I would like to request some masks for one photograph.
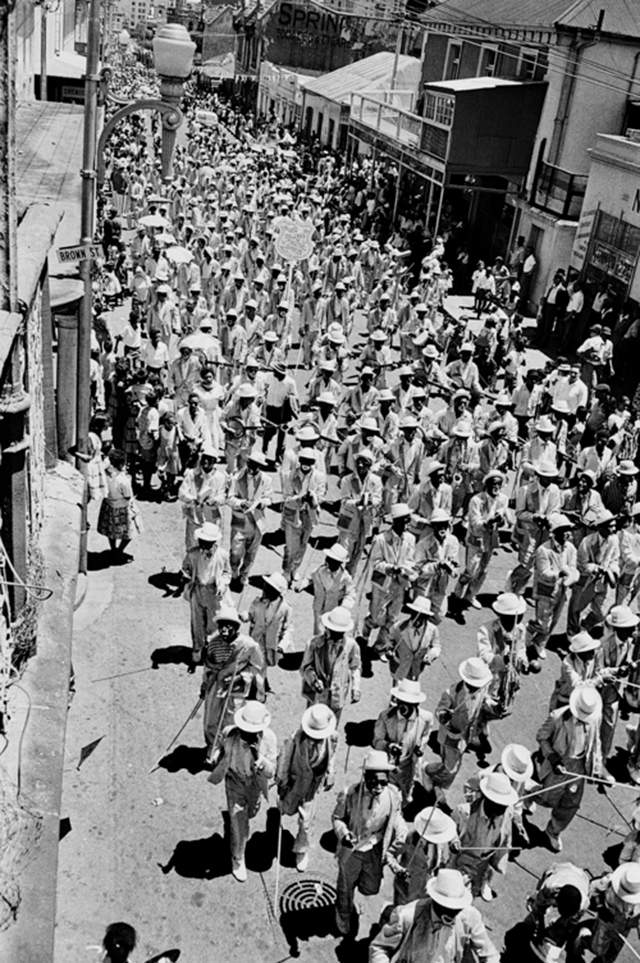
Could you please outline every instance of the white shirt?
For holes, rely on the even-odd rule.
[[[148,341],[143,352],[143,361],[149,367],[155,369],[160,369],[169,364],[169,351],[167,345],[160,340],[155,347],[150,340]]]

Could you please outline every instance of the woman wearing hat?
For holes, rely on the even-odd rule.
[[[640,864],[636,862],[623,862],[613,872],[593,881],[590,892],[590,908],[596,915],[596,923],[588,947],[593,955],[593,963],[613,963],[625,949],[625,941],[634,929],[640,935]],[[627,948],[622,958],[626,961],[630,955]]]
[[[208,781],[217,784],[224,780],[230,825],[232,872],[238,882],[246,882],[245,848],[249,835],[249,822],[259,812],[261,796],[268,800],[269,784],[275,775],[277,759],[277,741],[275,733],[269,728],[271,717],[265,706],[261,702],[249,701],[235,711],[233,724],[223,731],[220,746],[212,763],[214,767]]]
[[[571,639],[568,652],[562,660],[560,675],[556,681],[549,703],[549,712],[568,705],[572,691],[578,686],[587,683],[599,688],[602,682],[603,661],[600,641],[594,638],[585,631],[581,631]]]
[[[490,901],[496,897],[490,886],[495,873],[505,874],[512,838],[513,809],[518,801],[518,795],[506,774],[492,771],[482,776],[479,781],[480,797],[470,803],[464,803],[457,807],[455,818],[458,826],[459,846],[454,846],[453,867],[466,874],[469,879],[473,896],[481,895],[483,900]]]
[[[443,692],[437,705],[435,715],[439,724],[438,741],[441,759],[441,763],[429,764],[426,768],[425,786],[430,782],[437,788],[446,789],[450,787],[460,767],[472,733],[478,722],[486,703],[490,709],[491,704],[488,693],[492,678],[491,670],[482,659],[472,657],[462,661],[458,668],[460,679]]]
[[[539,756],[537,768],[538,779],[547,792],[539,797],[540,804],[551,808],[550,818],[545,831],[551,848],[555,852],[562,852],[561,832],[571,823],[578,811],[584,794],[585,780],[582,776],[610,779],[603,767],[600,737],[600,728],[602,716],[602,700],[596,688],[588,684],[576,686],[570,696],[569,705],[553,711],[539,730],[536,737],[539,745]],[[575,782],[566,783],[573,773],[577,776]]]
[[[266,508],[272,504],[272,481],[265,471],[267,464],[261,452],[256,449],[248,454],[246,464],[235,471],[231,477],[227,501],[231,509],[230,556],[230,565],[233,579],[243,584],[249,575],[261,543],[264,530]]]
[[[403,606],[406,591],[415,573],[414,564],[415,538],[407,529],[411,511],[406,503],[396,503],[391,508],[391,527],[375,536],[372,543],[371,556],[371,598],[369,610],[362,625],[362,638],[367,644],[374,627],[379,629],[374,647],[380,656],[386,656],[390,628],[399,615]]]
[[[249,609],[249,625],[251,635],[260,646],[267,666],[276,666],[278,653],[289,651],[291,644],[290,634],[291,630],[292,610],[291,606],[285,599],[287,584],[285,577],[278,571],[262,577],[262,594],[254,598]],[[264,672],[267,691],[271,690]]]
[[[390,631],[390,640],[389,663],[395,685],[404,679],[418,680],[424,669],[435,661],[441,653],[441,645],[438,629],[431,618],[432,614],[431,601],[424,595],[418,595],[405,606],[409,614],[400,616],[393,624]]]
[[[562,500],[559,487],[556,482],[558,472],[555,463],[537,462],[534,467],[536,477],[522,489],[517,490],[516,501],[516,521],[513,533],[513,539],[518,551],[518,562],[507,578],[509,590],[518,595],[522,594],[531,576],[534,563],[535,553],[540,544],[545,540],[548,529],[549,519],[552,514],[560,512]]]
[[[348,553],[341,544],[337,543],[325,550],[324,561],[311,575],[307,583],[299,582],[296,586],[296,592],[300,592],[310,584],[313,597],[313,614],[314,624],[313,629],[315,636],[323,632],[321,619],[323,615],[339,606],[351,610],[355,601],[353,580],[346,568]]]
[[[603,624],[607,612],[615,597],[620,570],[620,547],[617,535],[617,525],[615,517],[606,510],[596,519],[597,526],[596,531],[586,536],[581,543],[577,553],[577,565],[580,579],[574,584],[570,600],[567,621],[567,632],[569,636],[577,634],[584,621],[590,627]]]
[[[412,797],[416,768],[419,760],[424,754],[433,721],[433,714],[419,707],[427,698],[420,688],[420,682],[404,678],[392,688],[389,707],[381,712],[376,721],[372,745],[376,749],[384,750],[396,767],[391,779],[401,791],[404,805],[408,805]]]
[[[337,721],[335,715],[328,706],[319,704],[308,707],[303,714],[299,729],[285,741],[279,754],[276,779],[281,814],[298,816],[298,832],[292,848],[296,858],[296,867],[299,872],[304,872],[308,866],[311,826],[314,809],[314,799],[321,788],[328,790],[333,787],[337,741]]]
[[[354,936],[354,896],[356,889],[365,896],[378,894],[381,886],[385,864],[394,864],[407,835],[407,828],[401,814],[401,797],[398,789],[389,783],[393,767],[385,752],[371,748],[366,755],[360,780],[339,794],[332,817],[334,831],[338,841],[338,869],[336,911],[336,925],[341,934]]]
[[[413,822],[413,831],[409,834],[397,859],[397,864],[392,864],[391,868],[394,873],[394,905],[404,905],[410,902],[424,897],[428,880],[450,861],[451,857],[450,845],[458,838],[457,827],[454,820],[437,807],[429,807],[417,813]]]
[[[341,605],[321,616],[323,633],[312,638],[306,648],[301,666],[302,682],[302,693],[309,705],[321,703],[330,706],[339,721],[343,709],[350,697],[352,702],[358,702],[360,698],[361,664],[360,650],[352,634],[354,626],[350,610]]]
[[[124,553],[135,533],[135,518],[136,508],[131,479],[126,470],[126,460],[124,452],[112,447],[109,456],[109,464],[105,471],[107,490],[100,507],[97,524],[97,532],[108,539],[113,560],[122,562],[132,558]]]
[[[499,954],[488,934],[479,911],[472,904],[472,896],[460,871],[444,868],[428,880],[425,897],[395,908],[370,945],[369,963],[424,963],[430,961],[441,963],[462,963],[471,957],[485,963],[499,963]]]

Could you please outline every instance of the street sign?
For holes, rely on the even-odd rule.
[[[78,245],[62,247],[55,250],[59,261],[64,264],[69,263],[76,263],[88,259],[96,260],[103,256],[103,252],[100,245],[93,244],[88,247],[84,245],[80,244]]]

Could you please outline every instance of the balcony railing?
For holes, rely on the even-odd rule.
[[[533,194],[533,202],[536,207],[570,220],[578,220],[580,215],[587,185],[587,175],[575,174],[541,161],[538,171]]]
[[[448,138],[448,129],[446,125],[436,124],[412,112],[385,101],[385,92],[379,92],[374,95],[351,94],[350,118],[402,144],[425,152],[442,160],[446,158]]]

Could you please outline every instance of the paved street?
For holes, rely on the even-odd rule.
[[[60,847],[56,963],[96,958],[106,924],[123,919],[137,927],[141,942],[136,958],[142,960],[171,947],[181,948],[183,961],[279,961],[295,955],[306,962],[344,959],[335,937],[325,935],[328,914],[300,914],[301,940],[289,943],[270,912],[276,880],[276,827],[275,792],[254,822],[247,857],[249,880],[244,886],[233,880],[224,832],[225,788],[208,784],[206,772],[201,771],[202,718],[193,720],[158,769],[153,767],[197,700],[200,677],[187,674],[189,615],[188,604],[172,593],[185,542],[179,504],[141,503],[145,533],[132,544],[133,563],[109,568],[106,542],[91,529],[89,543],[91,568],[86,598],[76,617],[73,649],[77,691],[69,714],[63,811],[71,826]],[[344,712],[350,751],[341,739],[335,790],[319,797],[315,817],[315,843],[308,873],[298,875],[291,851],[293,820],[285,819],[279,891],[286,897],[298,884],[335,883],[336,869],[327,834],[336,791],[356,777],[375,718],[387,702],[390,678],[388,666],[376,662],[373,677],[363,680],[363,701]],[[606,868],[602,852],[621,841],[623,821],[603,795],[588,787],[580,815],[566,832],[563,858],[574,859],[597,875]],[[480,906],[500,947],[505,930],[524,914],[525,898],[552,857],[545,848],[534,848],[509,865],[507,878],[497,880],[501,899]],[[495,761],[503,744],[517,740],[533,748],[560,660],[552,653],[539,676],[526,677],[512,716],[492,726]],[[465,625],[447,618],[441,628],[443,655],[422,677],[431,710],[443,689],[455,675],[458,661],[475,653],[475,631],[491,615],[487,608],[467,613]],[[292,656],[270,673],[272,725],[280,739],[296,728],[303,707],[297,658]],[[379,897],[359,900],[362,908],[359,936],[364,939],[392,891],[388,875]],[[293,595],[296,640],[301,650],[311,633],[311,596]],[[500,591],[513,557],[503,549],[492,565],[487,595]],[[255,574],[279,570],[281,546],[260,549]],[[634,791],[618,790],[612,797],[628,814]],[[450,801],[460,803],[464,777],[456,778]],[[267,531],[278,529],[279,514],[269,511]],[[463,776],[473,771],[476,757],[466,756]],[[80,766],[82,748],[101,740]],[[321,558],[319,550],[304,565],[308,572]],[[244,610],[256,589],[250,588],[241,602]],[[544,827],[547,813],[536,814],[536,823]],[[321,526],[318,535],[328,535],[331,529]]]

